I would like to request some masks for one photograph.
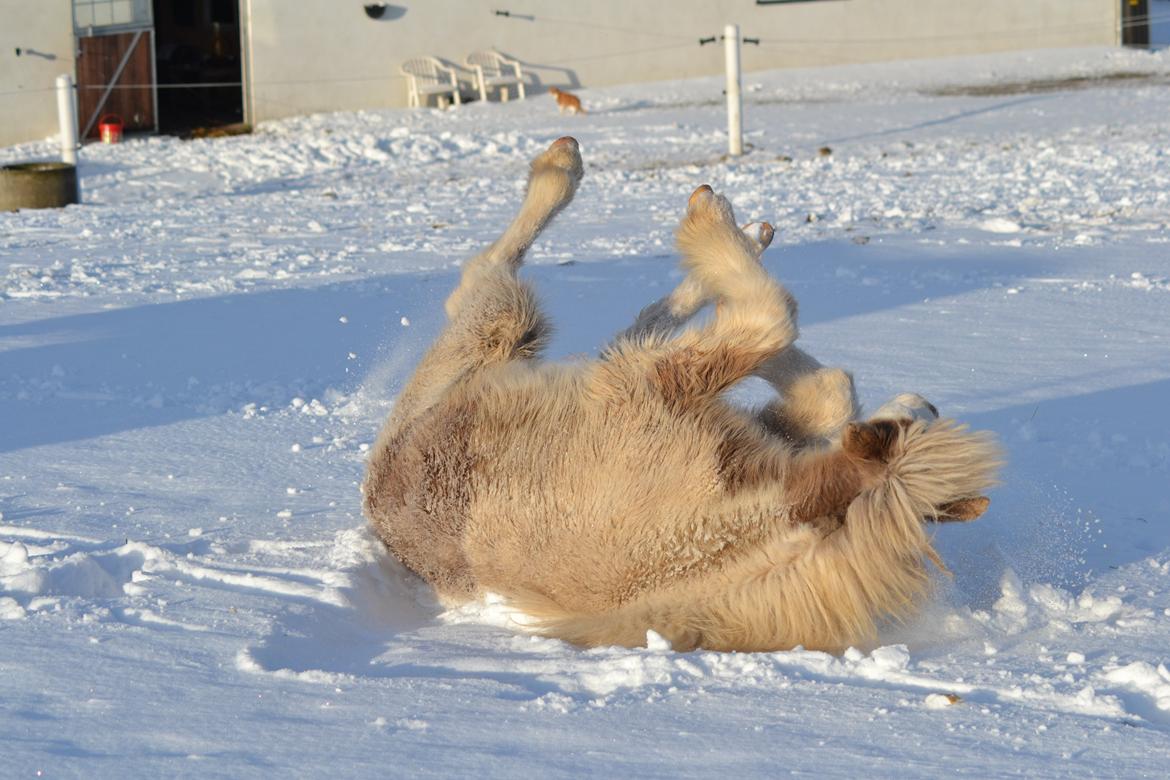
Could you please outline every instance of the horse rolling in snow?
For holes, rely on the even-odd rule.
[[[943,419],[922,397],[905,393],[862,423],[849,374],[823,365],[796,348],[796,303],[757,261],[773,234],[768,224],[738,228],[730,203],[705,184],[693,192],[676,235],[686,278],[672,294],[652,305],[595,360],[556,364],[539,360],[550,329],[530,286],[516,277],[526,251],[545,226],[572,200],[583,172],[577,141],[562,137],[534,160],[520,212],[498,240],[464,265],[460,283],[445,303],[449,321],[406,385],[370,454],[363,490],[365,514],[392,553],[452,604],[494,591],[534,618],[536,631],[581,645],[645,645],[648,629],[668,638],[675,649],[774,650],[797,646],[834,651],[874,641],[878,620],[908,616],[930,591],[929,560],[942,567],[924,526],[927,520],[972,520],[984,512],[999,457],[990,438]],[[777,397],[756,414],[729,404],[722,393],[747,375],[759,375],[776,387]],[[715,303],[714,315],[700,326],[682,327],[707,302]]]

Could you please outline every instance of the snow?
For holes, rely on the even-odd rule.
[[[82,150],[84,206],[0,215],[0,732],[6,776],[369,775],[515,776],[777,774],[1163,776],[1170,757],[1170,394],[1170,53],[1088,49],[746,75],[747,156],[726,161],[719,79],[582,91],[591,114],[562,118],[544,98],[442,111],[380,111],[314,116],[263,125],[253,136],[191,141],[146,137]],[[565,132],[580,139],[588,170],[578,198],[534,248],[528,270],[558,327],[554,355],[590,354],[678,280],[670,238],[689,191],[704,181],[730,194],[743,221],[769,219],[778,231],[764,262],[801,300],[802,344],[825,362],[850,368],[869,409],[901,391],[922,392],[946,414],[998,433],[1010,459],[988,514],[973,524],[940,527],[936,541],[953,574],[915,622],[885,627],[879,644],[833,656],[799,649],[769,654],[676,653],[655,634],[644,649],[578,649],[524,632],[524,619],[496,597],[446,612],[365,530],[358,495],[365,454],[412,365],[442,324],[441,304],[465,256],[494,236],[519,198],[527,159]],[[0,150],[0,162],[52,155],[49,141]],[[764,390],[748,381],[735,397],[759,401]]]

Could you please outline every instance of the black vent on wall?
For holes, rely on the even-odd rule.
[[[372,3],[364,5],[364,9],[367,16],[374,20],[388,21],[398,19],[405,15],[407,10],[405,6],[400,6],[387,3]]]

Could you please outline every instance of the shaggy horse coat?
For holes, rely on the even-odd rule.
[[[650,628],[671,641],[675,649],[770,650],[802,646],[834,651],[873,640],[879,619],[906,616],[929,590],[928,561],[939,562],[924,527],[925,520],[972,519],[984,512],[998,456],[988,437],[941,419],[920,396],[902,395],[868,422],[860,422],[851,378],[797,350],[796,302],[757,262],[773,233],[767,224],[738,228],[730,204],[705,185],[693,192],[676,237],[687,277],[674,292],[651,306],[596,360],[549,365],[538,358],[550,331],[531,288],[516,275],[528,246],[574,195],[583,172],[576,140],[562,137],[532,163],[525,200],[515,220],[495,243],[465,264],[460,284],[445,303],[449,322],[408,383],[371,452],[363,490],[365,514],[393,554],[452,603],[495,591],[535,618],[537,631],[583,645],[644,645]],[[723,391],[753,373],[774,385],[778,397],[756,414],[729,404]],[[682,327],[707,302],[715,303],[714,315],[701,326]]]

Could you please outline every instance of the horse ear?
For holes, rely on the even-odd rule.
[[[985,513],[990,503],[989,497],[984,496],[973,497],[961,499],[945,504],[939,508],[939,513],[934,522],[967,522],[977,519]]]
[[[884,462],[897,441],[902,429],[912,422],[905,420],[878,420],[869,422],[854,422],[847,425],[842,438],[842,446],[847,453],[863,460]]]

